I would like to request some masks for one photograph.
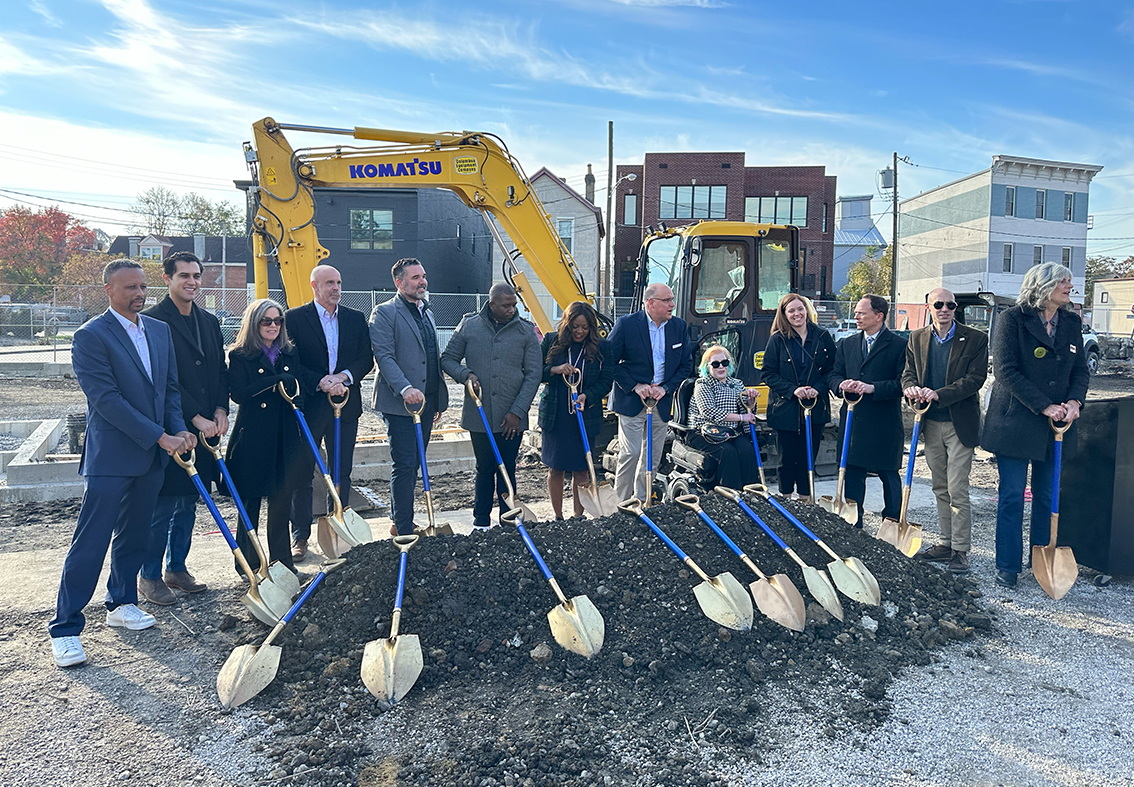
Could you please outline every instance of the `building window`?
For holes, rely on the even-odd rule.
[[[560,218],[556,220],[557,233],[564,247],[569,253],[573,253],[574,218]]]
[[[455,236],[457,248],[459,251],[462,247],[461,225],[457,223],[456,228],[456,234]]]
[[[1074,194],[1072,192],[1064,192],[1064,221],[1073,221]]]
[[[391,210],[367,210],[350,210],[350,249],[355,250],[393,250],[393,219]]]
[[[1005,216],[1015,216],[1015,205],[1016,191],[1015,187],[1008,186],[1010,187],[1006,187],[1005,206]]]
[[[162,247],[140,247],[139,254],[140,258],[148,260],[156,260],[160,261],[162,258]]]
[[[791,224],[801,228],[807,228],[807,219],[808,197],[804,196],[791,197],[785,196],[778,197],[745,197],[745,221],[754,223]]]
[[[1042,245],[1037,245],[1033,247],[1033,259],[1032,266],[1042,264],[1043,260],[1044,248]]]
[[[1073,268],[1072,267],[1072,251],[1071,247],[1062,247],[1062,264],[1069,269]]]
[[[636,226],[638,222],[637,217],[637,194],[624,194],[623,225]]]
[[[823,207],[822,224],[822,228],[821,233],[826,234],[827,233],[828,219],[828,204],[824,202]]]
[[[1109,292],[1103,291],[1101,295],[1100,303],[1109,303]]]
[[[723,185],[703,186],[664,186],[660,187],[660,202],[659,219],[725,219],[725,209],[727,198],[727,187]]]
[[[1012,272],[1013,252],[1013,248],[1012,244],[1004,244],[1003,249],[1003,272],[1010,273]]]
[[[1038,189],[1036,192],[1035,217],[1037,219],[1045,219],[1046,190]]]

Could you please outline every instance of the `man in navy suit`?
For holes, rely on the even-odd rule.
[[[54,660],[60,668],[83,663],[87,659],[79,638],[85,622],[82,610],[92,598],[108,547],[112,555],[106,598],[106,624],[136,630],[153,626],[156,619],[138,608],[137,577],[149,545],[150,527],[168,456],[195,448],[196,441],[183,422],[174,347],[168,324],[141,315],[147,291],[144,271],[138,263],[121,258],[108,264],[102,276],[110,307],[103,315],[86,323],[73,335],[72,365],[88,403],[87,428],[79,471],[86,477],[86,489],[71,546],[63,567],[55,615],[49,624]]]
[[[313,268],[309,278],[314,297],[313,302],[288,310],[285,317],[289,337],[296,346],[300,364],[320,379],[318,390],[304,397],[303,410],[315,440],[326,446],[329,465],[334,468],[334,412],[327,394],[337,397],[348,396],[340,420],[341,437],[337,449],[340,461],[339,495],[343,508],[350,505],[353,454],[362,407],[360,388],[362,379],[375,367],[366,315],[339,304],[342,284],[340,274],[333,266],[323,264]],[[310,473],[306,483],[292,492],[292,557],[298,562],[306,557],[312,524],[313,488]],[[327,500],[327,511],[333,511],[332,500]]]
[[[645,309],[617,319],[609,338],[615,367],[612,407],[619,419],[619,450],[615,478],[615,491],[620,501],[635,497],[644,501],[649,491],[646,487],[647,455],[643,442],[646,420],[645,399],[658,399],[656,416],[653,420],[653,472],[657,470],[664,447],[673,395],[679,385],[692,372],[692,350],[686,322],[673,316],[675,300],[672,290],[664,284],[654,283],[645,288]]]

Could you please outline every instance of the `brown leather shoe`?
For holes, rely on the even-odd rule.
[[[389,534],[390,532],[391,537],[395,537],[399,534],[395,525],[391,525],[389,529]]]
[[[969,573],[970,569],[968,556],[966,552],[958,551],[952,551],[952,556],[950,561],[946,569],[952,573],[959,574]]]
[[[955,553],[949,546],[938,544],[917,554],[917,559],[932,562],[949,562]]]
[[[298,539],[293,542],[291,554],[294,561],[301,561],[306,557],[308,550],[308,541],[305,539]]]
[[[198,593],[207,589],[207,584],[196,580],[189,572],[186,571],[182,572],[166,572],[164,575],[164,582],[168,587],[178,589],[188,593]]]
[[[150,580],[140,577],[138,578],[138,594],[151,603],[162,606],[166,606],[173,605],[177,599],[163,580]]]

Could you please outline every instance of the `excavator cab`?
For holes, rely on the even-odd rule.
[[[676,297],[675,314],[687,322],[694,347],[695,363],[705,348],[718,343],[728,349],[737,363],[732,373],[750,387],[760,384],[760,366],[779,298],[797,289],[798,229],[793,226],[711,221],[674,229],[650,229],[642,247],[634,292],[634,309],[642,309],[646,286],[658,282],[669,285]],[[767,406],[767,390],[762,391],[759,407],[762,412]]]

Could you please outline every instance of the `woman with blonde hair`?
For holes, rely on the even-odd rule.
[[[780,494],[787,496],[794,492],[804,498],[812,493],[808,476],[807,450],[811,453],[812,463],[817,455],[823,431],[830,418],[830,404],[828,392],[828,377],[834,366],[835,344],[830,334],[815,323],[809,302],[801,295],[790,293],[782,297],[777,307],[762,366],[762,382],[769,387],[771,394],[767,414],[768,425],[776,430],[780,451],[781,462],[778,472]],[[812,445],[807,445],[802,401],[816,400],[812,416]]]
[[[688,445],[715,458],[717,462],[715,483],[736,489],[759,480],[756,459],[748,425],[754,421],[754,415],[748,412],[744,404],[755,401],[756,391],[746,389],[743,381],[729,374],[733,359],[728,349],[720,345],[712,345],[703,352],[690,404]]]
[[[1042,546],[1049,542],[1054,460],[1053,452],[1054,434],[1048,421],[1071,422],[1078,418],[1087,393],[1089,374],[1082,344],[1082,322],[1070,308],[1071,270],[1052,261],[1028,269],[1015,306],[997,317],[991,349],[994,380],[980,446],[996,455],[999,478],[995,547],[997,584],[1013,588],[1023,567],[1022,538],[1024,495],[1030,463],[1032,499],[1029,543]],[[1073,427],[1064,437],[1064,445],[1074,445],[1076,431]]]
[[[282,306],[271,299],[259,299],[249,304],[229,356],[230,397],[240,406],[226,455],[226,463],[251,521],[258,528],[262,497],[268,497],[267,524],[267,541],[269,557],[293,570],[289,525],[291,492],[300,483],[310,480],[314,462],[291,408],[276,389],[280,382],[290,394],[300,393],[294,402],[300,407],[305,392],[315,392],[318,381],[299,364],[296,350],[287,336]],[[237,527],[237,539],[252,568],[258,568],[259,561],[243,527]]]

